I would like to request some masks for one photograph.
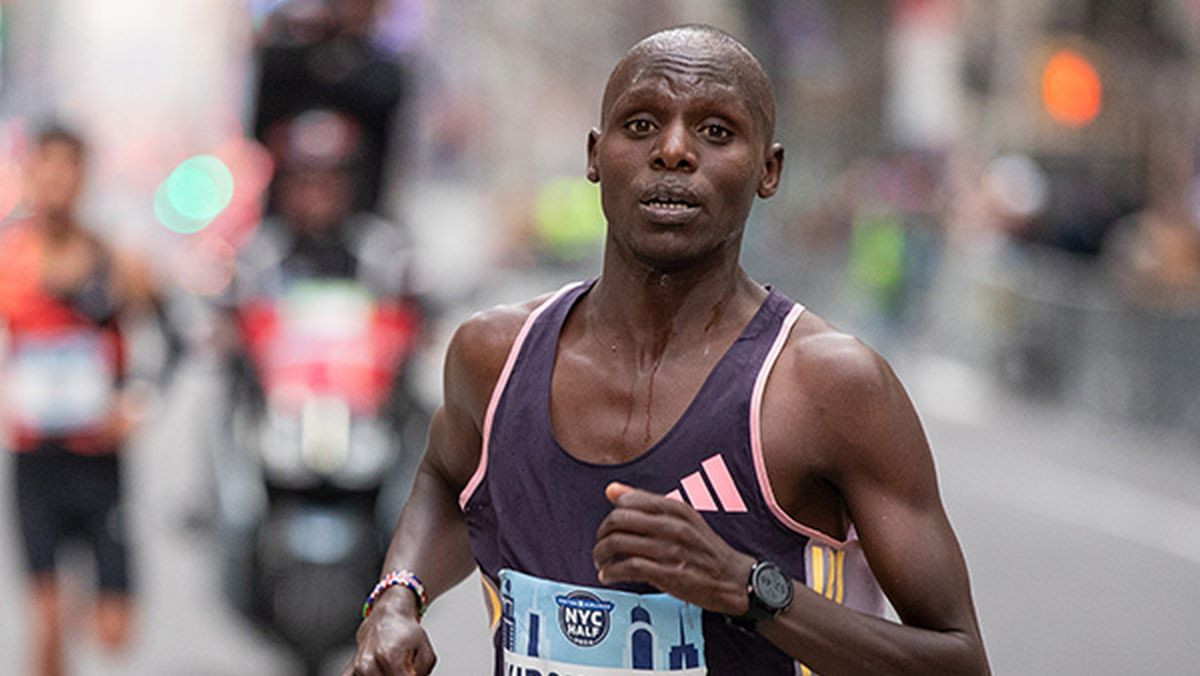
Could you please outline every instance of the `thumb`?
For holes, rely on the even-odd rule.
[[[616,504],[620,497],[632,492],[636,489],[628,485],[618,482],[610,482],[605,489],[605,495],[608,500],[614,504]]]

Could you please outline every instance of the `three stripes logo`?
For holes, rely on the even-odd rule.
[[[676,489],[668,493],[665,497],[687,503],[700,512],[744,513],[748,510],[722,457],[718,452],[701,463],[701,469],[686,476],[681,481],[682,490]]]

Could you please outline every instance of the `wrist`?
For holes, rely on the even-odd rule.
[[[792,579],[777,565],[769,561],[762,560],[754,563],[750,570],[745,586],[746,611],[739,615],[731,616],[731,620],[737,625],[753,631],[759,622],[774,619],[787,610],[794,600],[794,584]]]
[[[744,616],[750,609],[750,596],[748,592],[748,583],[749,577],[757,561],[752,557],[740,555],[729,577],[732,588],[730,594],[730,607],[725,614],[733,618]]]
[[[381,615],[385,617],[390,617],[410,619],[415,622],[420,622],[422,617],[418,610],[418,606],[415,595],[403,588],[389,587],[379,595],[369,612],[370,616]]]
[[[389,612],[411,613],[418,622],[425,613],[428,603],[423,583],[415,574],[407,570],[394,570],[380,579],[363,604],[362,614],[364,621],[379,606],[386,606]],[[404,588],[393,592],[397,588]]]

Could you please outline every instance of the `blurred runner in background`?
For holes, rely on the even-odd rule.
[[[87,152],[81,137],[63,127],[48,127],[36,137],[27,165],[27,204],[31,214],[0,232],[0,317],[7,328],[9,346],[3,369],[4,415],[15,456],[15,492],[30,581],[32,674],[62,674],[64,621],[55,557],[67,536],[81,536],[95,557],[97,586],[96,625],[98,639],[114,652],[127,645],[131,627],[131,580],[121,472],[121,450],[141,409],[125,384],[124,340],[118,323],[129,314],[147,311],[159,305],[147,266],[115,251],[79,224],[75,209],[84,183]]]

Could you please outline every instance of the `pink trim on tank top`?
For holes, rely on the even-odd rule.
[[[800,523],[788,514],[778,503],[770,484],[763,453],[761,430],[761,404],[766,385],[774,365],[786,342],[794,325],[806,308],[796,303],[785,317],[776,338],[757,375],[750,404],[749,423],[751,448],[756,473],[761,494],[770,511],[780,523],[789,529],[833,547],[842,548],[851,542],[849,535],[846,540],[839,540],[819,530]]]
[[[584,282],[573,282],[561,288],[552,296],[533,310],[523,324],[509,351],[504,367],[493,389],[486,413],[481,434],[482,439],[479,463],[470,480],[459,495],[459,508],[464,511],[468,502],[482,481],[486,473],[491,432],[496,409],[509,380],[522,347],[534,323],[541,314],[568,292]]]

